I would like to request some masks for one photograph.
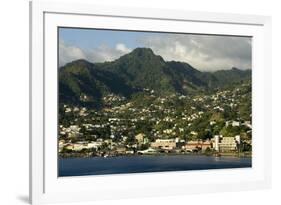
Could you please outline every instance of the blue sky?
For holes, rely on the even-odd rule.
[[[160,55],[167,61],[173,60],[185,62],[200,70],[209,71],[228,69],[235,67],[242,69],[247,69],[251,68],[251,61],[252,53],[251,38],[247,37],[221,36],[164,33],[150,32],[108,30],[71,28],[59,28],[59,62],[60,66],[71,61],[83,58],[91,62],[99,62],[112,61],[130,52],[137,47],[148,47],[152,49],[156,55]]]
[[[59,37],[70,44],[79,46],[84,49],[89,49],[97,47],[102,44],[106,44],[109,46],[113,47],[117,44],[122,42],[126,42],[126,45],[131,48],[135,48],[143,45],[137,40],[145,36],[158,35],[160,34],[153,33],[139,32],[117,31],[107,30],[85,29],[78,29],[66,28],[68,29],[61,28],[59,32]]]

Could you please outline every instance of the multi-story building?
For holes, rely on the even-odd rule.
[[[221,135],[215,135],[212,141],[213,143],[213,147],[216,151],[223,152],[233,151],[237,150],[238,146],[239,143],[240,145],[240,135],[236,135],[235,137],[224,137]]]
[[[177,146],[177,144],[174,139],[156,139],[156,141],[151,143],[151,147],[154,148],[164,149],[169,150],[175,149]]]
[[[195,150],[200,150],[204,151],[208,148],[212,148],[212,144],[211,141],[207,140],[208,141],[197,140],[195,141],[188,141],[185,145],[185,149],[188,150],[192,151]]]
[[[219,150],[220,152],[235,151],[237,149],[237,145],[236,141],[234,137],[223,137],[220,143],[219,144]]]

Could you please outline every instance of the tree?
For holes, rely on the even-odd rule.
[[[211,139],[212,138],[212,134],[210,130],[202,130],[204,131],[199,131],[197,137],[200,139],[204,140]]]

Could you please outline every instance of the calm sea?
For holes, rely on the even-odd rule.
[[[165,155],[163,156],[127,156],[113,157],[103,158],[99,157],[87,158],[67,158],[59,159],[59,176],[72,176],[95,175],[113,174],[130,173],[154,172],[169,171],[199,170],[210,169],[237,168],[252,167],[252,162],[251,158],[225,157],[202,156],[200,155],[175,155],[171,156]]]

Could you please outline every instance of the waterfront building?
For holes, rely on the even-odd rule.
[[[156,141],[151,143],[151,147],[154,148],[158,148],[167,150],[171,150],[176,148],[177,146],[177,144],[174,139],[156,139]]]
[[[204,151],[208,148],[212,149],[210,148],[212,148],[212,144],[210,140],[205,140],[207,141],[203,141],[200,145],[201,150]]]
[[[216,151],[219,151],[219,146],[220,138],[222,138],[222,135],[215,135],[214,138],[213,142],[213,146]]]
[[[208,141],[197,140],[195,141],[188,141],[185,146],[185,149],[190,151],[199,150],[205,151],[208,148],[212,148],[212,144],[211,141],[207,140]]]
[[[219,144],[219,151],[222,152],[235,151],[237,149],[237,145],[236,141],[234,137],[223,137],[220,143]]]
[[[116,152],[119,154],[125,154],[127,149],[126,148],[125,146],[117,146],[116,148]]]
[[[236,135],[235,137],[225,137],[221,135],[215,135],[213,139],[212,140],[214,150],[218,151],[219,152],[226,152],[233,151],[237,150],[238,146],[241,142],[240,135]]]
[[[235,138],[236,143],[239,144],[241,143],[240,135],[236,135]]]

